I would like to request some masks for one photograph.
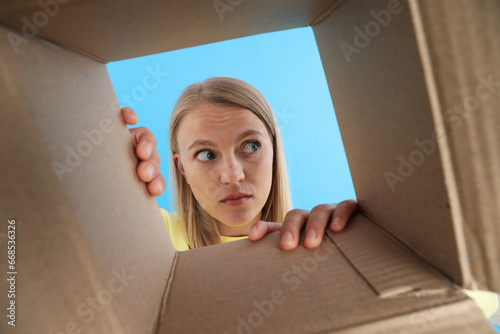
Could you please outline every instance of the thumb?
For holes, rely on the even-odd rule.
[[[278,231],[281,229],[282,224],[280,223],[274,222],[258,221],[250,228],[249,235],[249,239],[253,241],[256,241],[262,239],[266,234]]]

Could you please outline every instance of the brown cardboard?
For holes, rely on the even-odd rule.
[[[7,219],[15,219],[17,223],[17,320],[16,333],[57,333],[76,326],[85,332],[116,333],[140,333],[152,326],[175,252],[154,199],[147,198],[145,189],[134,175],[135,165],[130,137],[119,112],[119,107],[105,66],[85,56],[35,40],[25,45],[24,51],[16,55],[5,37],[8,30],[2,28],[0,33],[1,75],[0,79],[2,120],[0,127],[3,137],[1,144],[2,174],[0,183],[2,222],[2,234],[7,232]],[[87,298],[100,298],[106,304],[111,295],[113,301],[99,312],[86,305]],[[5,253],[2,257],[2,306],[6,300]],[[86,156],[72,157],[69,164],[66,160],[70,150],[86,152],[87,148],[91,152]],[[96,144],[88,145],[90,141],[82,131],[92,132],[101,131],[102,139],[94,134]],[[55,161],[71,171],[60,174],[61,182],[52,165]],[[13,329],[2,320],[0,332],[9,333]]]
[[[364,324],[358,327],[342,330],[335,333],[347,334],[368,333],[374,334],[391,333],[412,333],[408,328],[408,324],[413,324],[413,333],[419,333],[427,332],[443,334],[454,333],[494,333],[492,328],[486,323],[480,320],[480,316],[477,309],[471,300],[465,300],[449,305],[441,305],[431,309],[427,309],[393,318],[389,319],[384,319],[377,323]],[[432,319],[431,321],[425,319]]]
[[[5,0],[0,3],[0,20],[5,24],[25,30],[27,37],[33,31],[37,31],[37,35],[105,62],[121,60],[252,35],[306,26],[321,17],[338,0],[317,0],[257,1],[229,0],[202,1],[198,0],[164,1],[149,0],[137,1],[97,1],[75,0],[54,0],[53,10],[44,10],[37,0]],[[53,13],[44,25],[43,13]],[[32,18],[41,17],[38,22]]]
[[[233,2],[222,22],[211,2],[190,0],[182,2],[50,1],[59,11],[52,16],[35,0],[1,2],[0,15],[1,29],[0,48],[2,131],[1,157],[2,234],[8,219],[16,219],[18,231],[17,329],[1,322],[0,332],[44,333],[77,332],[99,333],[236,332],[243,318],[253,317],[255,332],[418,333],[494,333],[473,302],[456,289],[453,284],[499,290],[498,167],[497,144],[499,95],[492,95],[477,112],[464,119],[464,128],[456,129],[442,118],[456,99],[464,100],[476,86],[476,73],[491,69],[495,79],[494,59],[498,58],[498,4],[492,0],[464,2],[401,1],[401,12],[396,1],[317,1]],[[328,233],[320,250],[280,251],[275,233],[256,244],[246,240],[181,253],[174,251],[157,206],[134,175],[135,165],[130,137],[120,117],[118,105],[103,62],[133,57],[263,32],[308,25],[314,28],[362,212],[352,219],[343,234]],[[385,172],[397,173],[400,155],[406,159],[415,149],[415,140],[424,141],[436,127],[446,133],[422,164],[391,192]],[[355,43],[356,27],[375,26],[381,9],[393,11],[391,21],[347,59],[339,45]],[[42,20],[36,36],[15,38],[27,20]],[[270,316],[254,313],[263,300],[274,300],[275,308]],[[99,298],[105,305],[91,313],[85,304]],[[71,164],[71,172],[54,171],[54,162]],[[66,161],[68,152],[89,149],[78,159]],[[88,137],[100,130],[103,140],[94,145]],[[477,52],[463,52],[472,42]],[[310,272],[294,272],[299,265]],[[7,291],[6,280],[2,280],[1,291]]]
[[[377,326],[386,327],[379,319],[391,319],[400,330],[407,329],[412,333],[425,332],[431,328],[466,333],[472,328],[482,329],[484,333],[489,333],[487,324],[480,322],[481,314],[473,304],[465,303],[465,296],[446,280],[435,273],[415,256],[396,244],[367,218],[359,214],[352,218],[345,232],[340,234],[329,233],[319,249],[311,250],[300,246],[288,255],[277,247],[278,233],[273,233],[257,244],[249,241],[230,243],[179,253],[173,277],[164,301],[158,333],[237,333],[254,331],[260,333],[335,333],[350,329],[357,333],[372,333]],[[441,310],[428,311],[432,308],[445,307],[458,302],[458,307],[453,309],[453,318],[447,318]],[[471,320],[467,327],[456,329],[455,317],[463,317]],[[425,310],[436,315],[407,316]],[[357,326],[368,323],[373,324],[362,329]],[[196,314],[196,321],[190,320]]]
[[[500,31],[500,3],[496,1],[481,1],[470,4],[465,1],[445,1],[437,3],[425,1],[420,5],[415,5],[414,15],[421,14],[421,21],[418,32],[421,56],[437,130],[447,134],[441,137],[439,144],[443,153],[441,158],[448,188],[452,214],[457,226],[457,240],[459,235],[465,249],[462,261],[469,264],[473,282],[482,289],[500,290],[500,208],[500,156],[499,143],[500,117],[498,110],[500,103],[500,69],[496,65],[500,51],[500,40],[494,36]]]
[[[369,13],[374,7],[374,2],[348,1],[314,29],[329,85],[349,163],[358,201],[366,214],[421,255],[431,259],[438,255],[433,263],[456,281],[463,282],[463,276],[457,254],[457,242],[454,237],[453,222],[447,205],[448,201],[445,183],[438,154],[429,155],[425,162],[402,182],[395,184],[393,192],[383,173],[389,172],[398,173],[399,156],[405,155],[404,160],[415,148],[414,139],[422,140],[433,131],[434,127],[419,55],[408,5],[402,5],[400,14],[393,14],[387,27],[357,54],[352,54],[350,64],[339,46],[343,43],[354,45],[356,33],[352,27],[364,27],[375,18]],[[387,10],[386,1],[380,1],[374,11]]]
[[[375,221],[458,283],[467,287],[500,290],[500,272],[500,235],[498,209],[498,169],[492,168],[498,159],[498,144],[493,139],[498,131],[498,114],[493,112],[499,105],[498,94],[485,101],[480,110],[466,120],[475,131],[464,126],[456,131],[450,127],[455,125],[448,121],[446,133],[437,144],[432,134],[443,126],[442,114],[456,102],[463,101],[478,83],[477,75],[488,75],[487,68],[497,72],[493,55],[499,50],[497,41],[490,37],[498,31],[495,19],[499,3],[485,1],[472,4],[451,1],[441,5],[424,2],[403,2],[384,29],[355,51],[344,53],[339,46],[343,43],[355,46],[355,38],[361,39],[353,28],[370,26],[376,21],[371,11],[387,10],[387,2],[347,1],[322,22],[313,27],[329,84],[358,199],[364,212]],[[441,38],[432,48],[432,60],[421,56],[428,48],[424,39]],[[482,142],[491,153],[473,160],[473,147],[480,147]],[[469,39],[461,31],[477,30],[480,21],[485,36],[478,41],[472,31]],[[462,60],[460,64],[450,63],[451,53]],[[468,78],[469,82],[454,80],[454,74]],[[459,50],[475,50],[469,58]],[[479,122],[491,129],[478,132]],[[433,70],[441,72],[430,79],[428,72]],[[439,95],[454,95],[444,102]],[[427,16],[419,16],[421,6]],[[459,44],[451,48],[448,44],[452,41]],[[473,167],[482,168],[482,172],[474,171]],[[449,143],[454,144],[455,150],[450,150]],[[476,52],[484,58],[475,59]],[[486,21],[479,18],[486,14]],[[469,41],[475,47],[468,47]],[[442,64],[449,64],[447,69]]]

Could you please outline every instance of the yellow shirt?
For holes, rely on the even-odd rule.
[[[170,214],[165,209],[160,209],[174,246],[179,251],[189,250],[189,248],[186,235],[182,227],[181,220],[177,213]],[[499,309],[499,302],[497,294],[491,292],[481,291],[477,291],[463,290],[467,295],[476,301],[476,302],[487,318],[493,315]],[[241,237],[233,237],[221,236],[222,243],[248,238],[247,236]]]
[[[188,239],[182,227],[182,223],[180,218],[177,213],[168,213],[165,209],[160,209],[171,239],[174,246],[178,251],[182,251],[189,250]],[[233,237],[221,236],[222,243],[227,242],[248,238],[248,236],[238,237]]]
[[[477,290],[463,290],[468,296],[474,300],[483,313],[488,320],[493,314],[498,313],[499,309],[499,296],[495,293],[487,291]],[[495,323],[499,321],[497,319]]]

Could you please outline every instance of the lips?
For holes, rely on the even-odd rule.
[[[240,193],[233,193],[224,198],[221,202],[226,205],[233,206],[237,206],[245,204],[247,202],[251,199],[251,195],[250,194]]]

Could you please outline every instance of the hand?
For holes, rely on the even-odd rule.
[[[148,191],[152,196],[160,196],[163,192],[165,188],[165,180],[160,172],[160,155],[155,149],[157,144],[154,136],[150,130],[144,127],[138,127],[129,129],[134,141],[135,154],[139,159],[140,161],[137,167],[137,174],[140,180],[146,183]],[[135,125],[138,121],[138,116],[131,108],[125,107],[121,109],[123,118],[126,124],[131,125]]]
[[[283,223],[259,221],[254,224],[250,230],[249,235],[249,239],[253,241],[260,240],[268,233],[280,231],[280,247],[285,250],[291,250],[297,247],[299,241],[300,233],[305,224],[305,235],[304,246],[307,248],[314,248],[320,245],[325,231],[326,226],[330,223],[330,229],[335,232],[339,232],[343,230],[351,215],[359,211],[358,203],[354,200],[348,200],[335,204],[324,204],[314,207],[311,211],[296,209],[289,211],[286,215]]]

